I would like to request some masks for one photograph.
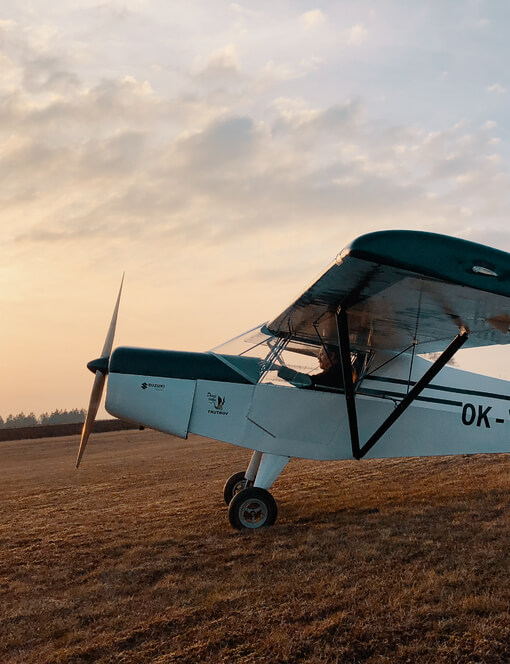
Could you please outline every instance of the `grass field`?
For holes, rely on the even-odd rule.
[[[92,436],[80,471],[74,469],[78,437],[0,443],[0,663],[242,662],[437,663],[510,663],[510,455],[324,463],[293,460],[273,487],[280,514],[275,527],[251,534],[231,531],[222,497],[222,484],[230,474],[247,466],[248,451],[199,438],[183,441],[153,432],[123,431]]]

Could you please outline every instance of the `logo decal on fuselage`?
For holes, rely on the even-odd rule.
[[[141,385],[141,389],[145,390],[149,388],[152,388],[158,391],[162,391],[166,388],[164,384],[158,384],[143,382]]]
[[[214,409],[209,409],[207,413],[211,414],[228,415],[228,411],[225,411],[224,409],[226,398],[212,393],[208,392],[207,396],[208,400],[212,405]]]

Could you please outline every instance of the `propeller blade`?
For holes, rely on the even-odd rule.
[[[78,454],[76,463],[76,467],[78,468],[85,450],[97,413],[101,400],[105,383],[107,370],[107,364],[103,371],[96,370],[95,377],[85,421],[83,426]],[[112,350],[115,333],[124,278],[123,274],[119,291],[113,314],[102,351],[101,358],[109,358]]]
[[[76,463],[76,467],[79,467],[86,445],[94,423],[95,419],[101,400],[106,377],[103,373],[97,370],[95,377],[92,391],[85,421],[83,426],[78,454]]]
[[[119,291],[117,299],[109,329],[107,334],[102,352],[101,357],[109,357],[112,349],[116,326],[122,290],[124,279],[124,274],[123,274]]]

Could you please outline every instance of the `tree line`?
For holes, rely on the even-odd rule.
[[[15,415],[9,414],[5,420],[0,415],[0,428],[9,428],[28,427],[42,425],[74,423],[80,423],[84,422],[86,415],[85,409],[75,409],[69,410],[62,410],[58,409],[50,413],[45,412],[38,416],[32,412],[27,415],[22,412]]]

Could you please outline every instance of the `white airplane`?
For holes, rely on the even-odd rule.
[[[80,463],[108,376],[106,411],[118,418],[184,438],[192,433],[254,450],[248,468],[231,476],[223,489],[231,525],[236,529],[254,529],[275,524],[278,508],[269,490],[291,457],[328,460],[510,452],[510,382],[468,372],[446,365],[460,348],[509,343],[510,337],[510,254],[453,237],[414,231],[381,231],[359,237],[337,256],[332,265],[277,317],[208,352],[200,353],[122,347],[112,350],[121,290],[101,356],[87,365],[96,376],[76,462]],[[419,356],[429,353],[439,354],[433,362]]]

